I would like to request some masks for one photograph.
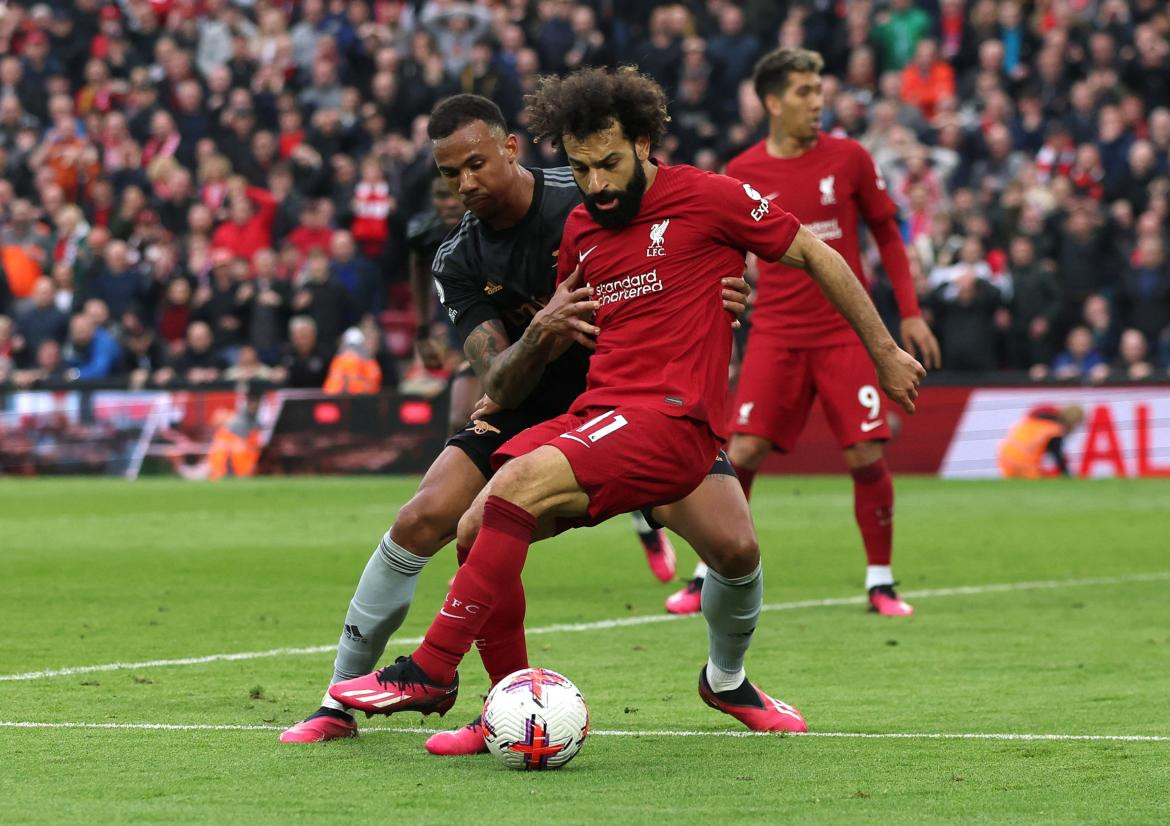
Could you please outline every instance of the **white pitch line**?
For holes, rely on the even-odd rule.
[[[1127,735],[1020,733],[871,732],[808,732],[801,734],[788,734],[784,737],[834,738],[843,739],[916,739],[949,740],[1157,742],[1170,742],[1170,735]],[[284,727],[267,725],[128,723],[42,722],[15,721],[0,721],[0,728],[171,731],[261,731],[270,732],[283,731]],[[775,737],[775,734],[748,731],[638,730],[592,730],[589,735],[605,737],[703,737],[724,738]],[[440,730],[431,728],[374,726],[363,729],[364,733],[415,734],[434,734]]]
[[[276,657],[336,652],[336,644],[306,647],[283,648],[246,652],[214,654],[204,656],[134,662],[121,662],[10,674],[0,674],[0,682],[25,681],[91,673],[249,660]],[[1170,571],[1107,577],[1061,580],[1045,580],[903,591],[902,596],[912,599],[940,598],[1020,591],[1115,585],[1170,580]],[[579,623],[556,624],[526,629],[529,636],[557,633],[572,633],[619,628],[693,619],[698,615],[677,615],[662,613]],[[866,604],[864,595],[766,604],[762,609],[769,612]],[[416,645],[422,641],[421,637],[393,638],[394,645]]]

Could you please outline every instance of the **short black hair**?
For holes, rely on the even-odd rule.
[[[441,100],[434,108],[430,116],[427,129],[430,140],[437,140],[447,137],[464,126],[475,121],[480,121],[489,127],[507,133],[507,125],[499,106],[486,97],[473,94],[459,94]]]
[[[766,95],[771,94],[779,96],[783,95],[791,74],[809,72],[820,74],[824,67],[823,58],[817,52],[801,48],[784,47],[772,51],[762,57],[755,66],[752,78],[757,96],[762,103]]]
[[[608,128],[616,122],[629,140],[647,137],[654,146],[664,138],[669,117],[666,94],[659,84],[633,67],[626,66],[614,71],[597,68],[581,69],[565,77],[545,76],[540,78],[535,92],[526,96],[525,100],[529,121],[528,128],[535,142],[550,140],[555,146],[567,134],[579,140]]]

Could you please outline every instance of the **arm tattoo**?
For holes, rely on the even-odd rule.
[[[485,393],[497,403],[506,408],[518,406],[528,397],[541,379],[545,366],[550,359],[553,341],[549,339],[543,340],[530,326],[521,337],[496,358],[483,380]]]
[[[508,347],[508,337],[502,322],[497,319],[491,319],[475,327],[466,338],[463,349],[474,371],[481,381],[485,381],[487,374],[497,356]]]

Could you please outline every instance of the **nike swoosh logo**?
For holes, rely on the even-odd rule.
[[[590,248],[590,249],[583,252],[579,252],[579,263],[583,263],[586,258],[597,248],[597,244]]]
[[[860,429],[864,432],[868,432],[873,430],[879,427],[883,424],[883,420],[874,420],[876,421],[865,422],[860,425]]]
[[[451,614],[447,612],[441,608],[440,613],[443,617],[444,616],[451,618],[460,619],[465,618],[462,616]]]

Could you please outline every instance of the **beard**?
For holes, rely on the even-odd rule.
[[[641,163],[635,157],[635,170],[630,182],[624,189],[614,194],[609,193],[600,197],[582,193],[583,201],[592,218],[603,228],[612,229],[629,224],[638,213],[647,185],[647,178]],[[617,205],[604,211],[598,207],[598,203],[608,203],[616,200]]]

